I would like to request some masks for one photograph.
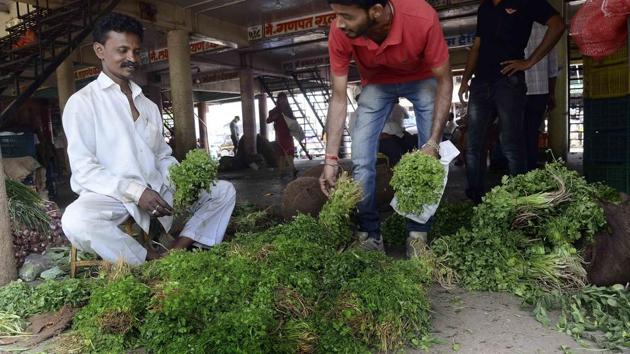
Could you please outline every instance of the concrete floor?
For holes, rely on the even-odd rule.
[[[429,290],[429,296],[433,312],[432,317],[434,336],[442,342],[431,348],[430,353],[565,353],[564,349],[569,348],[572,353],[590,352],[594,350],[585,349],[570,337],[552,328],[546,328],[535,320],[530,310],[522,307],[518,298],[509,294],[470,292],[461,289],[447,290],[437,287]],[[273,169],[262,169],[257,171],[246,170],[221,174],[219,178],[231,181],[237,189],[237,203],[249,202],[262,207],[270,207],[279,212],[284,187],[292,180],[288,177],[280,178]],[[463,168],[454,166],[450,172],[445,197],[450,202],[464,200],[465,172]],[[60,193],[59,205],[63,207],[73,200],[74,195],[66,190]],[[296,161],[296,167],[301,173],[320,162],[314,161]],[[500,181],[500,173],[490,172],[487,183],[491,186]],[[581,156],[574,155],[569,157],[569,164],[579,168]],[[390,256],[399,257],[403,250],[389,250]],[[411,349],[408,353],[421,353]],[[344,165],[349,166],[349,161],[343,161]]]

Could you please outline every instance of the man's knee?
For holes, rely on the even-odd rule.
[[[222,201],[226,203],[230,203],[235,202],[236,196],[236,192],[235,188],[231,182],[220,180],[215,183],[213,190],[217,192],[217,197]]]
[[[73,234],[77,232],[81,227],[81,223],[82,219],[79,216],[79,211],[77,207],[76,208],[76,203],[71,203],[65,210],[61,218],[62,229],[66,235]]]

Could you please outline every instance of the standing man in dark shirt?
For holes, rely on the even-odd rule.
[[[493,118],[493,112],[497,112],[500,120],[502,149],[508,161],[510,175],[514,175],[526,172],[526,163],[523,139],[523,126],[526,96],[526,88],[524,71],[530,68],[544,57],[558,41],[564,32],[565,26],[563,19],[545,0],[482,0],[478,10],[476,37],[468,57],[458,96],[463,103],[470,90],[468,139],[466,149],[467,174],[468,186],[465,194],[475,202],[479,203],[484,192],[485,158],[483,151],[486,131]],[[534,21],[549,26],[541,43],[527,59],[524,54]],[[475,76],[469,87],[468,83],[474,72]]]
[[[239,120],[240,122],[240,118],[239,116],[235,116],[233,120],[231,121],[229,125],[230,129],[230,136],[233,144],[233,148],[234,156],[236,156],[238,147],[240,132],[238,124]]]

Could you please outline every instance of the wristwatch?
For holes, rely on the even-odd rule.
[[[427,146],[433,148],[439,155],[440,148],[438,144],[432,140],[428,140],[422,147],[422,148],[427,147]]]

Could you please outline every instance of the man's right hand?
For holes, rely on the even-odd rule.
[[[319,179],[321,191],[328,197],[329,197],[336,183],[339,165],[325,164],[321,175]]]
[[[462,82],[459,89],[458,93],[460,101],[463,104],[467,102],[468,102],[469,94],[469,86],[467,82]]]
[[[149,188],[146,188],[140,198],[138,205],[139,207],[147,212],[151,215],[155,217],[169,216],[172,215],[173,211],[172,207],[155,191]]]

